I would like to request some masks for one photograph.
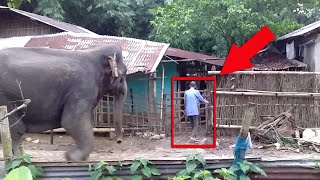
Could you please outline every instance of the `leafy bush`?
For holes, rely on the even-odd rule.
[[[260,175],[266,176],[268,176],[267,175],[264,170],[252,163],[247,161],[245,161],[241,162],[237,163],[239,164],[233,165],[228,169],[224,168],[215,170],[214,172],[219,173],[220,177],[224,178],[222,179],[233,180],[237,180],[237,177],[236,172],[239,171],[243,172],[243,173],[240,177],[239,176],[240,180],[250,180],[250,177],[249,177],[252,172],[262,174]]]
[[[156,167],[155,167],[153,163],[146,159],[140,157],[135,159],[130,167],[131,174],[132,173],[134,173],[138,171],[141,171],[144,176],[148,178],[152,178],[153,176],[157,176],[161,175],[160,169],[159,171]],[[141,180],[144,178],[140,175],[135,175],[130,178],[133,180]]]
[[[17,168],[16,168],[11,171],[7,175],[4,179],[5,180],[33,180],[32,174],[29,168],[25,166],[21,166]]]
[[[112,175],[116,172],[116,168],[114,166],[110,165],[106,162],[102,161],[100,161],[93,166],[89,165],[89,169],[91,177],[92,180],[122,180],[122,178],[118,177],[113,177],[107,175]]]
[[[44,171],[41,167],[37,167],[31,164],[31,156],[26,154],[16,157],[6,165],[6,171],[9,172],[8,176],[13,170],[17,169],[19,169],[13,172],[15,174],[19,174],[23,172],[25,173],[29,173],[30,170],[32,177],[33,180],[35,180],[39,179],[40,176],[43,175]],[[28,168],[29,171],[25,170],[25,167]],[[25,175],[28,177],[28,174]]]

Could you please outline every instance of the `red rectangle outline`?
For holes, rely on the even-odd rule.
[[[174,148],[216,148],[216,77],[172,77],[171,80],[171,147]],[[214,129],[213,137],[214,141],[213,144],[174,144],[174,88],[175,90],[174,81],[178,81],[181,80],[192,80],[196,81],[201,80],[212,80],[214,83],[213,97],[214,109],[213,117],[214,119],[214,124],[213,131]]]

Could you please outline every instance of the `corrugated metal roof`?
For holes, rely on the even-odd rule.
[[[265,51],[261,53],[260,53],[253,58],[252,59],[251,61],[254,65],[253,70],[266,71],[286,70],[290,68],[305,68],[308,66],[307,65],[299,61],[292,59],[294,60],[290,60],[277,53],[269,51]]]
[[[30,18],[46,24],[50,26],[52,26],[62,30],[70,32],[80,33],[97,34],[89,30],[79,26],[68,23],[58,21],[48,17],[39,15],[37,14],[31,13],[17,9],[13,9],[8,7],[2,6],[0,6],[0,9],[4,9],[12,11],[19,14]]]
[[[184,59],[200,59],[204,60],[209,59],[217,59],[217,57],[215,56],[211,56],[203,54],[190,51],[182,50],[183,49],[172,48],[170,46],[166,52],[166,55],[169,56],[176,57]]]
[[[139,72],[154,72],[168,47],[169,47],[169,44],[149,41],[131,38],[120,37],[99,35],[92,35],[88,34],[78,33],[63,32],[61,33],[49,35],[33,36],[27,43],[24,47],[44,47],[57,49],[74,50],[78,50],[90,48],[99,43],[114,43],[119,44],[122,48],[124,56],[124,61],[128,68],[128,74],[131,74]]]
[[[0,50],[3,49],[13,47],[24,47],[25,44],[30,40],[32,36],[23,36],[25,37],[20,37],[4,38],[0,38]]]
[[[317,29],[320,28],[320,21],[316,21],[316,22],[310,24],[294,31],[287,34],[283,36],[278,38],[277,41],[287,39],[293,37],[299,36],[309,32]]]

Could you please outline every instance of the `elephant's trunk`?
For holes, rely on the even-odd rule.
[[[122,128],[123,124],[123,115],[122,111],[125,99],[126,99],[127,93],[127,84],[125,78],[123,78],[122,83],[121,82],[122,87],[120,91],[115,95],[115,105],[114,110],[115,112],[114,117],[115,127],[115,131],[117,138],[117,143],[119,144],[122,142],[123,134]]]

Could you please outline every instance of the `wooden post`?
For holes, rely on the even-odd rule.
[[[159,134],[159,129],[158,122],[159,124],[158,117],[157,108],[157,104],[156,97],[157,99],[156,90],[157,89],[156,82],[157,82],[156,79],[156,72],[154,72],[153,75],[153,108],[155,120],[155,133],[158,134]]]
[[[177,108],[175,108],[177,111],[177,115],[178,121],[177,121],[179,124],[179,131],[181,134],[181,110],[180,112],[181,106],[181,101],[180,97],[181,99],[180,87],[180,83],[181,82],[177,81],[178,85],[177,96],[177,105],[176,103]],[[186,120],[185,124],[187,122]],[[187,126],[186,127],[187,129]]]
[[[249,105],[248,109],[246,110],[242,120],[242,126],[240,130],[239,136],[243,138],[247,138],[247,137],[251,123],[251,122],[254,117],[255,108],[255,104],[253,103],[248,103]]]
[[[110,108],[111,107],[110,104],[110,96],[109,95],[105,96],[107,97],[107,121],[109,125],[111,122]]]
[[[8,118],[6,118],[1,122],[0,126],[1,132],[1,141],[3,145],[3,152],[4,160],[7,162],[11,160],[12,160],[13,155],[12,150],[12,142],[10,130],[9,126],[9,122]],[[7,113],[7,106],[0,106],[0,117],[4,117]]]
[[[209,111],[210,113],[209,107],[210,109],[210,104],[205,104],[205,115],[206,129],[206,133],[210,132],[209,131],[208,125],[209,125],[210,114]],[[210,91],[208,91],[208,85],[205,93],[206,95],[205,99],[210,103]]]
[[[146,106],[147,110],[148,122],[149,130],[151,125],[152,119],[150,113],[151,110],[150,109],[151,102],[150,93],[151,95],[150,90],[150,81],[148,76],[147,85],[147,108]]]
[[[130,92],[131,104],[131,112],[133,115],[134,111],[134,107],[133,96],[133,92],[132,88],[130,88]]]
[[[162,79],[161,84],[161,100],[160,107],[161,105],[160,114],[160,120],[163,120],[163,103],[164,99],[163,101],[164,91],[164,76],[165,70],[163,64],[162,65],[162,77],[161,81]]]
[[[171,121],[171,119],[169,119],[167,115],[166,104],[166,94],[164,94],[163,97],[163,121],[164,133],[167,134],[167,128],[168,130],[167,125],[167,120]]]
[[[54,137],[54,133],[53,129],[51,130],[50,131],[50,144],[53,144]]]

